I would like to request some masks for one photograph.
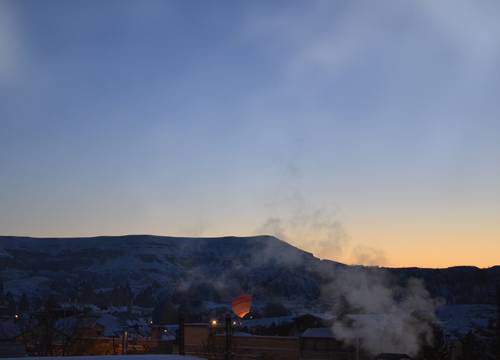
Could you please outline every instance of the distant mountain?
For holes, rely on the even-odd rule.
[[[359,269],[329,260],[321,260],[310,254],[272,236],[203,238],[186,238],[143,235],[82,238],[52,238],[0,237],[0,274],[5,293],[9,292],[19,298],[25,293],[29,299],[43,299],[51,296],[64,301],[72,300],[100,305],[125,305],[132,301],[146,307],[152,307],[160,301],[171,301],[177,303],[188,301],[199,301],[224,302],[241,292],[251,292],[257,301],[286,303],[293,307],[312,305],[319,306],[326,302],[323,289],[338,273]],[[404,283],[411,277],[422,278],[432,295],[443,298],[449,303],[495,303],[495,290],[500,284],[500,267],[487,268],[461,267],[445,269],[423,269],[415,268],[385,269],[396,283]],[[370,271],[381,271],[377,269],[366,269]]]
[[[482,269],[470,266],[460,266],[441,269],[411,268],[392,268],[386,270],[403,280],[413,277],[422,279],[426,285],[427,288],[434,297],[438,297],[443,299],[449,304],[496,304],[496,295],[497,289],[500,289],[500,266]]]

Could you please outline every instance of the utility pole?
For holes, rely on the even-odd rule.
[[[232,325],[231,316],[228,314],[226,314],[225,319],[225,341],[226,339],[225,346],[225,355],[224,359],[226,360],[230,360],[232,356],[231,357],[231,352],[232,332]]]
[[[185,319],[183,314],[180,314],[179,319],[178,339],[179,345],[179,354],[181,355],[185,355],[185,331],[184,333],[185,327]]]

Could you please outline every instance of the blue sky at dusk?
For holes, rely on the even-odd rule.
[[[496,1],[216,1],[0,1],[0,235],[79,236],[139,233],[191,236],[274,234],[318,256],[347,262],[397,266],[446,266],[464,264],[487,266],[500,263],[500,3]]]

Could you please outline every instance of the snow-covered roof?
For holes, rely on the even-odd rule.
[[[294,319],[294,316],[283,316],[279,317],[273,317],[253,319],[246,319],[241,321],[242,325],[245,327],[252,327],[263,326],[265,327],[275,325],[275,326],[290,323],[292,323]]]
[[[335,338],[334,334],[330,328],[310,328],[306,330],[305,330],[303,334],[302,335],[303,338],[331,338],[331,339]]]

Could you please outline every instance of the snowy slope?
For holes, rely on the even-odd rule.
[[[186,238],[143,235],[82,238],[52,238],[0,237],[0,276],[6,290],[20,297],[24,292],[31,298],[42,298],[52,295],[62,301],[74,301],[101,305],[129,297],[141,297],[143,306],[152,307],[159,302],[174,298],[179,301],[208,301],[219,304],[242,292],[251,292],[257,301],[273,301],[305,307],[312,311],[310,304],[325,300],[321,295],[324,285],[329,282],[339,268],[350,269],[345,265],[326,260],[321,260],[272,236],[204,238]],[[500,267],[481,269],[468,267],[445,269],[387,269],[401,284],[411,277],[423,278],[432,295],[445,299],[447,303],[494,303],[496,286],[500,283]],[[114,306],[127,306],[125,302]]]
[[[152,286],[169,294],[178,289],[186,289],[197,283],[211,283],[215,292],[242,291],[236,285],[241,283],[239,278],[248,279],[256,293],[266,294],[279,279],[280,274],[289,273],[291,279],[286,286],[273,286],[285,296],[289,295],[291,290],[301,290],[306,296],[315,297],[319,291],[313,272],[317,266],[337,266],[333,261],[325,264],[311,255],[274,238],[265,236],[244,238],[227,237],[223,238],[181,238],[146,236],[126,236],[124,237],[108,237],[65,239],[44,239],[0,237],[0,248],[12,255],[8,260],[0,261],[0,269],[6,290],[18,295],[24,292],[34,296],[44,296],[52,292],[68,292],[67,296],[71,297],[78,286],[84,282],[90,282],[95,289],[110,289],[119,284],[126,282],[130,285],[135,293],[147,286]],[[304,275],[304,267],[308,267],[310,271]]]
[[[490,305],[470,304],[462,304],[460,305],[448,305],[440,307],[437,312],[438,318],[444,331],[446,336],[459,338],[470,332],[482,328],[486,328],[491,322],[495,320],[497,315],[495,306]]]

